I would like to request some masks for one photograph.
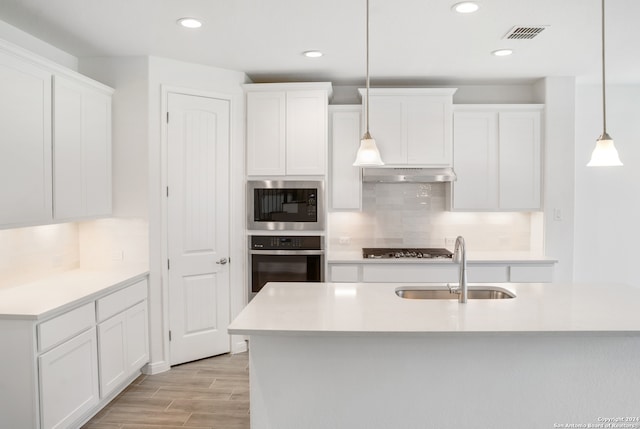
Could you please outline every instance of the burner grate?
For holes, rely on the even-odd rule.
[[[363,248],[363,258],[366,259],[452,259],[452,252],[444,248]]]

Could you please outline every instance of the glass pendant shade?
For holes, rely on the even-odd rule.
[[[356,159],[353,165],[356,166],[360,166],[364,167],[369,166],[379,166],[384,165],[377,147],[374,140],[367,131],[361,140],[359,148],[356,157]]]
[[[613,139],[606,133],[605,133],[599,137],[596,143],[596,146],[592,152],[591,159],[587,166],[622,166],[623,164],[620,160],[618,153],[614,145]]]

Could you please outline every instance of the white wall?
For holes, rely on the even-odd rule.
[[[539,102],[545,104],[544,127],[544,181],[543,185],[544,227],[544,243],[545,255],[558,260],[554,274],[554,282],[571,282],[573,277],[574,200],[574,173],[573,169],[575,153],[574,147],[575,95],[575,79],[571,77],[550,77],[541,80],[536,86]],[[553,215],[560,213],[560,219]]]
[[[55,62],[70,69],[77,71],[78,67],[78,59],[74,56],[27,33],[1,20],[0,21],[0,38],[19,46],[31,52]]]
[[[576,141],[575,171],[576,185],[575,257],[574,278],[576,282],[593,282],[606,281],[639,285],[637,268],[640,238],[640,111],[640,85],[617,86],[607,85],[607,131],[613,138],[624,167],[586,167],[597,138],[602,132],[602,109],[601,86],[587,86],[579,85],[576,89],[576,121],[575,125]]]

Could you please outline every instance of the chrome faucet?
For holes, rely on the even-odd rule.
[[[468,292],[466,270],[466,248],[464,239],[462,236],[458,236],[455,242],[453,263],[459,263],[459,283],[458,287],[454,289],[450,287],[450,292],[460,294],[459,301],[461,303],[467,303]]]

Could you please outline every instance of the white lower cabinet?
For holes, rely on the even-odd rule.
[[[101,396],[105,396],[116,388],[121,381],[124,380],[128,371],[126,359],[126,313],[121,313],[98,325],[98,336],[100,340],[99,352],[100,362],[100,392]]]
[[[82,300],[54,315],[34,318],[0,318],[0,342],[8,346],[3,349],[0,368],[0,428],[41,429],[58,429],[79,427],[133,380],[148,361],[147,279],[145,278],[125,285],[117,290]]]
[[[40,392],[41,424],[42,429],[61,428],[66,428],[97,404],[99,400],[98,391],[97,345],[95,327],[87,331],[41,355],[38,359]]]
[[[147,320],[147,303],[144,301],[114,316],[98,325],[99,354],[100,368],[100,396],[105,397],[112,392],[148,361]]]
[[[447,263],[371,263],[335,264],[329,263],[328,268],[330,282],[411,283],[456,283],[459,279],[459,264]],[[554,262],[547,261],[515,263],[517,262],[467,263],[467,278],[469,282],[480,283],[509,283],[524,283],[553,282]]]

